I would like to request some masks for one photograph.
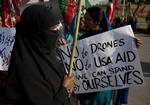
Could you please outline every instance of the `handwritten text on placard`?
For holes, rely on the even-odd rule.
[[[75,85],[74,89],[75,93],[84,93],[98,91],[107,90],[111,90],[125,88],[130,86],[134,86],[143,84],[144,80],[143,79],[143,75],[136,47],[133,38],[133,33],[130,26],[126,26],[114,30],[97,35],[78,41],[78,44],[76,49],[76,53],[74,57],[75,59],[73,64],[73,68],[75,79]],[[64,62],[65,67],[68,68],[69,61],[71,54],[70,45],[68,45],[61,48],[60,51],[61,56]]]

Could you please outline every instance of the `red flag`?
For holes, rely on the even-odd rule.
[[[117,6],[117,2],[119,1],[115,0],[113,1],[114,2],[110,4],[110,9],[108,15],[108,19],[110,24],[113,22],[115,10]]]
[[[13,25],[13,24],[10,13],[9,8],[8,0],[3,0],[2,5],[2,26],[5,27],[12,27]]]
[[[12,1],[15,11],[16,22],[18,22],[20,19],[20,13],[18,5],[17,0],[12,0]]]
[[[73,19],[76,5],[76,2],[73,0],[69,0],[65,14],[65,20],[64,18],[65,23],[67,26],[70,25]]]

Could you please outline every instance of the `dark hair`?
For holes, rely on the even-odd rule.
[[[94,6],[89,8],[85,11],[89,13],[89,14],[95,23],[96,22],[97,24],[101,24],[100,23],[102,19],[102,11],[100,7]]]

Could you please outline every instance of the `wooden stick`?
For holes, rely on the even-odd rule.
[[[72,76],[72,69],[74,60],[75,52],[77,44],[78,33],[79,29],[80,18],[81,8],[81,0],[78,0],[78,5],[79,3],[78,7],[77,16],[77,23],[74,35],[73,41],[73,45],[71,51],[71,56],[69,64],[69,68],[68,75],[71,76]]]

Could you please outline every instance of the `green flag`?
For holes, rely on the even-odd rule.
[[[92,7],[91,2],[90,4],[89,0],[85,0],[85,7],[86,9]]]
[[[61,11],[64,17],[64,15],[67,7],[68,1],[69,0],[59,0],[59,6]]]

